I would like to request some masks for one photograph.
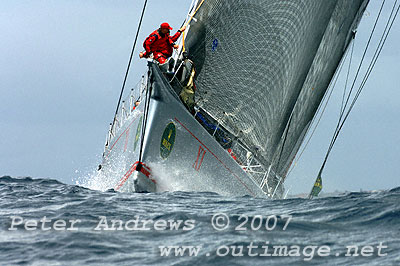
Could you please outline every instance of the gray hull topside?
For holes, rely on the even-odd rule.
[[[135,170],[139,160],[144,166],[144,170],[155,184],[156,192],[169,191],[186,191],[215,192],[222,195],[233,196],[239,196],[250,195],[254,197],[267,197],[263,191],[231,156],[202,126],[184,106],[157,66],[150,63],[151,74],[147,85],[151,94],[148,107],[147,118],[145,120],[146,106],[145,100],[141,102],[134,111],[130,113],[110,141],[104,152],[100,173],[110,186],[119,191],[135,191],[134,184],[135,175],[143,174]],[[141,132],[145,126],[143,144]],[[142,154],[139,153],[142,146]]]

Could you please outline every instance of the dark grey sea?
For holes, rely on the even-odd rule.
[[[184,192],[133,194],[115,192],[111,190],[102,192],[79,186],[64,184],[53,179],[16,178],[5,176],[0,178],[0,265],[400,265],[400,188],[377,192],[344,193],[333,197],[324,197],[311,200],[299,198],[274,200],[246,197],[225,197],[217,194]]]

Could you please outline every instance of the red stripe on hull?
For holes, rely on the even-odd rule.
[[[221,163],[241,184],[250,192],[250,194],[254,196],[255,198],[255,195],[237,175],[222,162],[207,146],[203,143],[182,123],[175,117],[175,120],[186,130],[203,146]]]
[[[138,170],[151,180],[155,185],[156,183],[156,181],[150,177],[151,175],[150,168],[143,163],[142,163],[138,161],[134,163],[121,179],[119,182],[119,183],[115,188],[115,190],[117,190],[121,188],[126,181],[127,181],[134,171],[136,171],[139,165],[141,165],[140,169]]]

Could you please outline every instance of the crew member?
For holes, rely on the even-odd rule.
[[[181,34],[186,28],[184,25],[174,36],[170,36],[170,30],[173,30],[168,23],[162,23],[159,29],[156,30],[148,36],[145,40],[143,45],[145,49],[145,52],[141,52],[139,55],[140,58],[148,58],[152,53],[155,60],[162,64],[166,63],[167,59],[172,56],[173,48],[177,49],[179,47],[174,43],[177,41]]]

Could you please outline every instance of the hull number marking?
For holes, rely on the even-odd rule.
[[[199,171],[203,161],[206,151],[200,144],[199,148],[196,161],[195,162],[193,165],[193,168],[197,171]]]

